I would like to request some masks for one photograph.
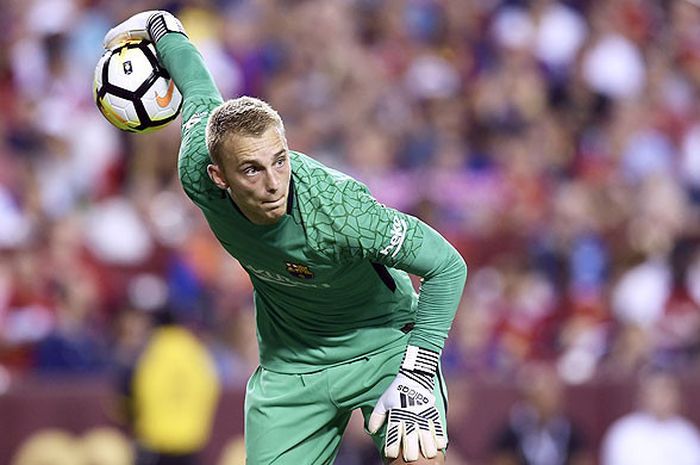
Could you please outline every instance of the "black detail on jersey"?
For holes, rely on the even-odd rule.
[[[406,323],[402,328],[399,329],[405,334],[406,334],[410,332],[414,329],[415,325],[415,323],[413,322],[408,322],[410,323]]]
[[[394,279],[391,275],[387,268],[383,265],[375,262],[371,262],[372,266],[377,273],[379,277],[382,281],[392,293],[396,291],[396,283]]]
[[[294,203],[294,194],[295,192],[294,187],[294,183],[293,179],[290,174],[290,179],[288,192],[287,207],[287,214],[292,214],[292,211]]]

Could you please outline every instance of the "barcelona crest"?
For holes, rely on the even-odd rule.
[[[305,265],[286,262],[286,268],[289,273],[294,276],[300,279],[308,280],[313,278],[314,276],[313,272],[311,271],[309,267]]]

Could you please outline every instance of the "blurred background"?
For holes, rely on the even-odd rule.
[[[184,196],[176,176],[179,123],[148,135],[121,134],[101,117],[92,99],[92,78],[106,30],[139,10],[164,8],[176,13],[205,57],[225,98],[249,94],[269,100],[285,120],[290,146],[364,181],[381,202],[418,216],[441,232],[459,249],[470,267],[467,287],[442,359],[451,399],[449,463],[477,465],[654,464],[700,464],[700,398],[700,318],[700,7],[684,0],[295,0],[236,0],[148,1],[104,0],[4,0],[0,13],[0,433],[0,462],[19,464],[131,464],[133,456],[104,450],[124,451],[135,434],[123,404],[125,374],[139,361],[164,308],[205,346],[218,375],[221,394],[202,456],[211,464],[241,464],[242,398],[245,381],[257,365],[251,285],[244,271],[216,242],[196,207]],[[377,463],[377,455],[354,418],[337,464]],[[71,451],[31,463],[30,448],[46,451],[51,446]],[[662,437],[660,451],[641,448]]]

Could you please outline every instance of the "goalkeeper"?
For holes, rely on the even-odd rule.
[[[246,97],[223,101],[198,51],[188,39],[179,21],[167,11],[147,11],[136,15],[112,29],[105,38],[106,49],[129,39],[146,38],[155,43],[160,62],[168,70],[184,98],[182,133],[178,170],[185,192],[200,209],[223,247],[243,265],[254,286],[260,365],[248,382],[245,403],[245,435],[247,464],[331,464],[353,410],[360,409],[374,441],[390,463],[444,463],[447,440],[446,422],[447,393],[439,369],[439,358],[464,287],[467,269],[462,258],[442,236],[418,219],[377,203],[363,184],[288,148],[283,123],[276,111],[262,100]],[[422,277],[420,297],[414,292],[407,272]]]

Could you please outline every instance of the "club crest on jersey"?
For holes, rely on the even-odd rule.
[[[313,278],[314,276],[313,272],[311,271],[309,267],[305,265],[286,262],[286,268],[289,273],[297,278],[302,279],[308,280]]]

